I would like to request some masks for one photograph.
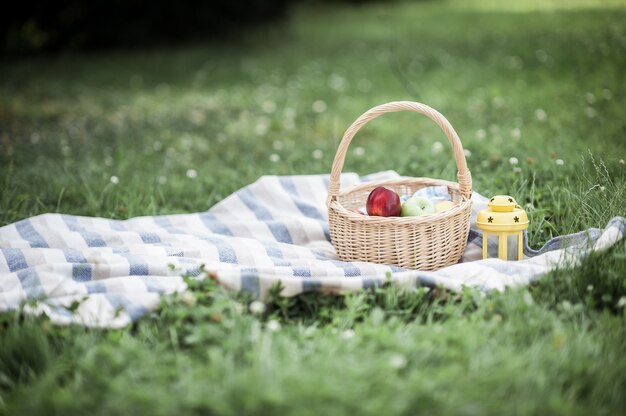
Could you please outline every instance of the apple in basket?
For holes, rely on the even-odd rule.
[[[401,213],[402,216],[418,216],[435,213],[436,212],[435,205],[431,200],[425,197],[417,196],[413,196],[408,199],[402,204]]]
[[[454,207],[454,203],[453,202],[448,200],[443,200],[445,201],[440,201],[435,204],[435,208],[437,212],[441,212],[449,209]]]
[[[386,217],[395,216],[399,216],[401,211],[401,206],[402,206],[399,195],[393,190],[380,186],[371,191],[367,200],[366,207],[367,213],[371,216],[381,216]]]

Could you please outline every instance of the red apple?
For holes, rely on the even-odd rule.
[[[401,212],[401,202],[398,194],[394,191],[381,186],[372,190],[367,199],[366,208],[368,214],[372,216],[382,216],[386,217],[393,216],[399,216]]]

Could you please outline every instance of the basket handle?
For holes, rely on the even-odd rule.
[[[333,163],[329,181],[328,194],[328,204],[338,197],[340,189],[340,177],[348,148],[353,138],[360,129],[367,123],[383,114],[407,110],[423,114],[435,122],[444,132],[453,150],[458,171],[457,175],[460,191],[462,195],[469,199],[471,198],[472,188],[471,174],[467,167],[465,156],[462,145],[457,133],[447,119],[440,113],[436,110],[424,104],[408,101],[397,101],[376,106],[365,112],[357,119],[352,124],[345,132],[337,150]]]

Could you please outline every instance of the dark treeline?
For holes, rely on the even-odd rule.
[[[98,49],[145,46],[235,35],[248,27],[277,21],[285,17],[290,7],[297,2],[329,3],[333,0],[200,0],[88,0],[25,0],[15,2],[0,15],[0,54],[30,54],[45,51]],[[364,3],[369,0],[340,0],[345,3]]]

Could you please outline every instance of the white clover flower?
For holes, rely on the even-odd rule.
[[[35,132],[31,134],[30,140],[32,144],[37,144],[40,140],[40,135],[37,133]]]
[[[114,175],[110,177],[110,182],[113,184],[118,184],[119,182],[119,178],[116,176]]]
[[[594,118],[596,115],[596,111],[595,109],[591,107],[587,107],[585,110],[585,114],[586,114],[588,118]]]
[[[167,178],[164,176],[159,176],[157,180],[158,183],[162,185],[166,183],[167,182]]]
[[[591,292],[592,291],[593,291],[594,286],[590,284],[590,285],[587,286],[587,291]]]
[[[434,154],[436,154],[440,153],[443,149],[443,145],[441,142],[437,141],[433,143],[431,147],[431,152]]]
[[[281,328],[281,323],[276,320],[271,320],[267,322],[266,327],[266,328],[272,332],[276,332],[280,330]]]
[[[355,332],[351,329],[347,329],[341,335],[344,340],[347,340],[352,338],[355,336]]]
[[[252,314],[258,315],[262,314],[265,310],[266,306],[263,302],[256,300],[249,305],[249,309]]]
[[[511,130],[511,137],[515,140],[519,140],[521,137],[521,131],[519,128],[515,128]]]
[[[466,158],[467,156],[467,158],[471,157],[472,153],[469,149],[464,149],[464,154]]]
[[[280,161],[281,159],[279,154],[274,153],[269,156],[269,160],[274,163],[276,163]]]
[[[262,107],[263,111],[266,113],[272,113],[276,110],[276,106],[277,107],[275,102],[271,100],[267,100],[263,102]]]
[[[588,92],[585,94],[585,98],[587,102],[587,103],[592,104],[594,103],[596,99],[594,94],[590,92]]]
[[[195,304],[196,302],[196,298],[191,292],[187,291],[181,295],[181,300],[186,304],[191,306]]]
[[[484,129],[480,129],[476,131],[475,135],[478,140],[484,140],[486,137],[486,132]]]
[[[626,296],[621,296],[617,304],[618,309],[619,308],[623,308],[622,307],[626,306]]]
[[[264,118],[260,118],[262,119],[257,120],[257,124],[255,125],[254,130],[257,135],[262,136],[266,135],[267,132],[269,128],[269,121]]]
[[[319,113],[323,113],[325,110],[326,112],[327,107],[326,103],[322,100],[317,100],[312,104],[312,108],[314,112]]]
[[[323,156],[323,151],[320,149],[315,149],[312,153],[312,157],[315,159],[321,159]]]
[[[389,366],[395,369],[400,369],[405,368],[408,362],[406,357],[404,355],[400,354],[394,354],[390,356],[389,361]]]
[[[354,154],[359,157],[364,155],[365,153],[365,149],[363,147],[359,146],[357,146],[354,150]]]
[[[561,159],[556,159],[555,162],[555,164],[560,166],[564,165],[564,161]]]
[[[516,165],[520,162],[519,161],[516,157],[512,157],[509,159],[509,163],[512,165]]]
[[[188,169],[186,172],[186,176],[191,179],[193,179],[197,178],[198,174],[196,170],[194,169]]]
[[[513,172],[517,173],[521,173],[522,171],[522,169],[520,167],[516,166],[513,168]]]
[[[547,52],[543,50],[539,49],[540,50],[536,50],[535,53],[537,60],[543,63],[544,63],[548,60],[549,56]]]
[[[328,85],[334,90],[340,92],[345,90],[347,86],[347,81],[341,75],[335,74],[331,74],[329,77],[328,81]]]
[[[276,150],[282,150],[284,147],[284,142],[279,140],[275,140],[272,145],[272,147]]]
[[[542,122],[546,120],[547,118],[547,114],[544,110],[539,108],[535,110],[535,116],[537,119],[537,120]]]

